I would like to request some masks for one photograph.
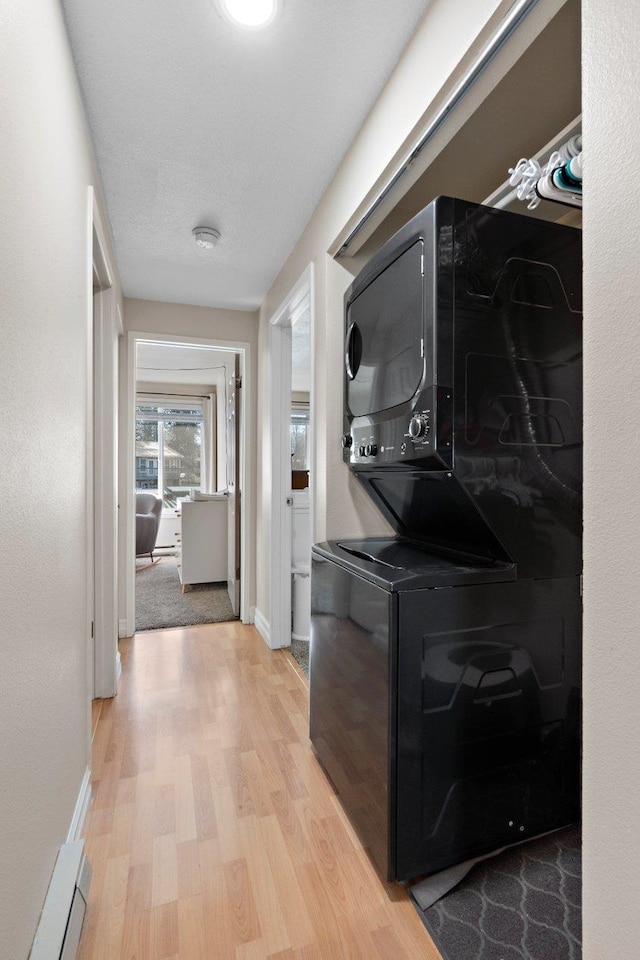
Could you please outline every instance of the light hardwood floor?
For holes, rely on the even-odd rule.
[[[308,689],[287,653],[269,651],[253,627],[232,623],[143,633],[122,644],[123,672],[118,698],[102,703],[93,746],[94,797],[85,832],[94,875],[78,960],[439,960],[439,956],[402,888],[380,883],[310,748],[308,737]]]

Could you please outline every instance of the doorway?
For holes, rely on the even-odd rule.
[[[89,188],[89,203],[92,245],[91,266],[92,307],[90,320],[89,403],[87,474],[88,545],[87,554],[89,561],[87,575],[89,658],[89,686],[93,699],[115,697],[120,671],[120,658],[118,648],[117,593],[117,519],[118,515],[117,470],[118,431],[117,420],[118,388],[118,343],[124,329],[105,232],[93,190]]]
[[[270,574],[270,623],[262,626],[261,632],[272,648],[292,646],[293,655],[299,654],[302,665],[308,655],[308,617],[310,574],[310,549],[313,538],[314,496],[314,381],[313,358],[314,328],[314,264],[309,265],[271,319],[269,332],[271,471]]]
[[[250,387],[243,374],[249,363],[249,344],[134,333],[129,334],[128,400],[127,561],[126,594],[127,632],[224,621],[239,617],[247,623],[246,577],[247,527],[241,503],[246,474],[246,411]]]
[[[238,554],[240,545],[235,536],[237,478],[235,474],[238,437],[235,428],[236,378],[237,353],[205,346],[138,341],[136,351],[135,454],[136,531],[136,631],[234,620],[239,613]]]

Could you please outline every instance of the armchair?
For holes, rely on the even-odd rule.
[[[156,542],[159,526],[162,507],[162,500],[152,494],[136,493],[136,556],[140,556],[148,553],[153,561],[153,552]]]

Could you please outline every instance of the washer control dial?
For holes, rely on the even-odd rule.
[[[408,430],[410,437],[414,440],[416,440],[426,436],[430,428],[429,417],[425,415],[415,415],[410,421]]]

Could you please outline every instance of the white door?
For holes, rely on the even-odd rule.
[[[115,696],[117,689],[118,625],[117,602],[117,449],[118,345],[119,332],[113,304],[113,288],[94,293],[94,459],[93,463],[94,525],[94,615],[95,629],[94,696],[102,698]]]
[[[228,591],[234,615],[238,617],[240,608],[240,527],[241,495],[239,479],[239,438],[241,383],[239,355],[235,355],[235,365],[233,373],[228,381],[226,426],[227,434],[227,473],[228,505]]]
[[[104,230],[93,192],[90,187],[89,202],[92,218],[93,306],[89,336],[91,346],[88,376],[90,417],[87,427],[88,438],[87,489],[88,517],[88,592],[91,641],[90,656],[92,672],[89,678],[95,698],[113,697],[117,691],[119,660],[118,646],[117,577],[117,533],[118,511],[117,493],[118,407],[118,339],[122,332],[122,320],[113,283],[114,270],[110,262]]]

